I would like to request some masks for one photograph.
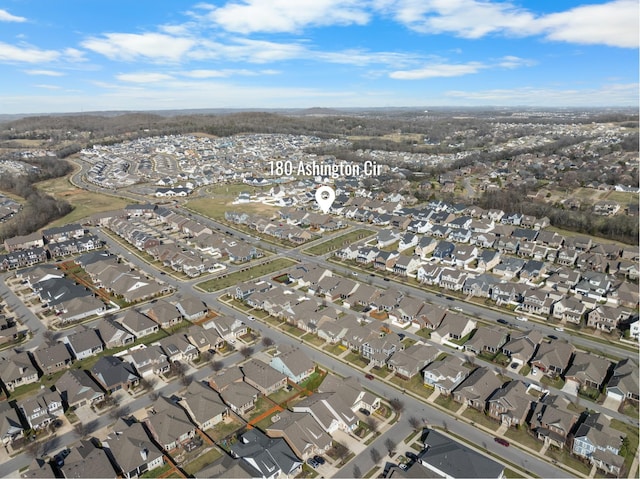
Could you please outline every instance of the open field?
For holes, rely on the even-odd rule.
[[[132,202],[123,199],[80,189],[74,186],[69,182],[67,177],[62,177],[38,183],[36,185],[40,190],[56,198],[66,200],[74,208],[72,212],[65,216],[56,220],[48,225],[48,227],[54,227],[76,222],[95,213],[122,208]]]
[[[373,231],[365,229],[358,229],[339,236],[330,240],[313,246],[304,251],[306,253],[312,255],[322,255],[346,246],[352,244],[361,239],[374,234]]]
[[[186,207],[191,209],[200,214],[216,220],[223,219],[226,211],[241,211],[249,213],[258,214],[268,217],[277,212],[278,208],[260,203],[245,203],[241,205],[233,205],[232,203],[242,191],[252,194],[258,191],[268,191],[268,187],[260,188],[253,187],[243,184],[226,184],[207,187],[200,193],[201,197],[197,197],[190,200],[186,203]]]
[[[270,274],[296,264],[293,260],[283,258],[279,258],[269,262],[264,263],[225,275],[218,278],[211,279],[197,284],[197,287],[207,292],[217,291],[250,279],[258,278],[265,275]]]

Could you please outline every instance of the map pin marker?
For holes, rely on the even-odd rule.
[[[331,187],[327,186],[322,186],[317,189],[315,197],[318,204],[320,208],[325,214],[328,213],[336,197],[335,192]]]

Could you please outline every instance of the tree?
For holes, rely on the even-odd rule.
[[[339,441],[335,441],[334,440],[333,445],[335,452],[336,457],[341,461],[345,459],[349,454],[350,453],[350,449],[343,443]]]
[[[362,473],[358,465],[357,464],[353,466],[353,468],[352,473],[354,478],[358,479],[362,477]]]
[[[376,433],[379,425],[378,422],[375,418],[371,416],[367,416],[365,421],[367,425],[371,430],[374,433]]]
[[[380,453],[375,447],[370,450],[370,454],[371,458],[374,463],[374,464],[378,464],[382,457],[381,453]]]
[[[394,398],[389,401],[390,405],[397,414],[401,414],[404,409],[404,403],[401,399],[397,398]]]
[[[223,369],[224,368],[224,364],[220,361],[216,359],[213,359],[211,362],[211,367],[214,372],[217,372]]]
[[[39,458],[43,454],[44,450],[44,445],[42,442],[34,440],[27,445],[25,449],[26,453],[33,459]]]
[[[206,363],[210,361],[213,355],[213,353],[208,350],[204,351],[200,354],[200,360]]]
[[[152,379],[142,378],[139,382],[139,386],[140,386],[145,390],[153,390],[156,384],[156,381]]]
[[[243,346],[239,351],[240,353],[245,359],[249,357],[253,354],[254,350],[252,347],[248,346]]]
[[[395,443],[391,438],[387,438],[384,442],[385,448],[387,449],[389,456],[393,456],[396,444]]]
[[[413,429],[417,431],[421,428],[422,424],[422,422],[417,417],[413,416],[410,416],[408,420],[409,423],[412,428]]]
[[[193,381],[193,376],[184,374],[185,375],[180,376],[179,380],[183,386],[188,387]]]
[[[274,345],[274,340],[271,338],[267,336],[264,336],[262,339],[262,345],[268,348]]]
[[[51,330],[49,329],[45,329],[43,333],[43,335],[44,339],[48,342],[53,342],[55,339],[56,334]]]
[[[123,406],[112,409],[109,413],[109,416],[114,420],[116,420],[120,418],[125,417],[129,414],[129,408],[126,406]]]

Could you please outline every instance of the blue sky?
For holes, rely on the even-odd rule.
[[[204,2],[149,0],[0,0],[0,113],[34,113],[109,110],[148,110],[194,108],[277,108],[421,106],[638,106],[638,73],[639,5],[637,0],[588,1],[397,0],[219,0]]]

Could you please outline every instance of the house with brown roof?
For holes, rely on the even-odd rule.
[[[292,412],[288,410],[283,410],[279,415],[280,419],[274,423],[266,427],[265,431],[269,437],[278,438],[283,438],[296,455],[303,460],[313,456],[326,453],[331,447],[332,443],[332,439],[310,413],[306,412]]]
[[[485,410],[488,399],[493,395],[496,390],[502,386],[502,382],[493,371],[485,367],[478,367],[460,384],[453,390],[453,397],[455,401],[481,411]]]
[[[536,367],[548,376],[555,377],[563,374],[568,367],[573,354],[575,351],[575,347],[566,341],[558,340],[552,340],[548,342],[542,342],[539,346],[537,351],[531,361],[532,366]]]
[[[152,304],[150,309],[145,312],[146,315],[157,323],[161,328],[166,329],[179,323],[182,319],[182,315],[178,309],[172,304],[165,300],[161,299]]]
[[[129,309],[122,319],[120,319],[120,324],[127,330],[138,338],[150,335],[158,331],[159,327],[157,323],[135,309]]]
[[[409,379],[417,374],[419,374],[424,367],[435,360],[440,351],[434,346],[418,342],[405,349],[394,352],[387,361],[387,367],[391,370],[398,376],[404,379]]]
[[[503,354],[509,356],[511,360],[520,364],[528,363],[532,357],[538,345],[542,340],[542,336],[538,331],[532,330],[531,331],[515,332],[511,332],[509,341],[502,347]]]
[[[164,456],[162,452],[151,440],[144,429],[142,423],[125,421],[120,417],[111,429],[108,437],[102,441],[102,447],[106,450],[117,472],[125,479],[131,479],[142,476],[145,472],[150,471],[164,464]]]
[[[219,397],[218,393],[211,388],[207,384],[197,381],[190,383],[178,404],[184,408],[193,422],[203,431],[212,427],[221,422],[228,413],[228,408]]]
[[[160,397],[149,407],[147,416],[144,421],[150,433],[155,441],[166,451],[170,451],[176,448],[190,440],[196,435],[196,427],[190,420],[186,411],[168,398]]]
[[[527,415],[531,406],[531,397],[526,394],[527,387],[521,380],[514,380],[505,384],[494,393],[487,401],[488,409],[488,415],[509,427],[514,427],[524,424]]]
[[[459,340],[469,334],[476,326],[476,321],[466,316],[460,314],[448,312],[439,326],[431,335],[431,339],[442,344],[446,341],[452,340]]]
[[[437,329],[440,325],[442,321],[447,313],[447,309],[440,306],[431,304],[429,303],[425,303],[420,311],[417,321],[420,326],[421,327],[433,330]]]
[[[275,370],[287,376],[290,381],[297,383],[302,382],[314,373],[316,365],[309,357],[309,356],[298,347],[282,345],[278,347],[278,352],[271,360],[269,364]]]
[[[220,396],[233,412],[241,416],[246,414],[255,408],[255,404],[260,393],[258,390],[247,383],[242,381],[241,382],[233,381],[225,385],[223,389],[220,390]]]
[[[15,353],[10,352],[0,356],[0,378],[8,391],[11,392],[16,388],[23,385],[34,383],[38,381],[38,373],[27,352]]]
[[[578,383],[580,389],[586,388],[599,389],[601,388],[609,371],[612,367],[612,363],[606,359],[584,352],[578,351],[575,354],[571,365],[565,373],[565,380],[570,380]]]
[[[505,329],[501,328],[485,327],[479,327],[476,331],[473,337],[464,344],[464,349],[478,355],[483,352],[490,354],[495,354],[499,352],[501,348],[507,341],[510,333]]]
[[[55,388],[60,394],[65,411],[67,408],[74,409],[87,405],[91,405],[104,399],[104,393],[99,387],[84,370],[70,369],[63,374],[55,383]]]
[[[65,345],[61,343],[48,344],[44,343],[32,353],[36,364],[40,369],[44,375],[54,373],[63,369],[72,363],[72,358],[71,354]]]
[[[530,426],[538,439],[562,449],[564,446],[578,419],[578,414],[568,410],[569,400],[556,395],[546,394],[536,405],[532,415]]]

